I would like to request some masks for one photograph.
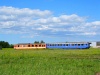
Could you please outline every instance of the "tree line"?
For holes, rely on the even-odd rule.
[[[39,42],[40,41],[36,41],[33,43],[46,43],[42,40]]]
[[[9,42],[4,41],[0,41],[0,48],[13,48],[15,46],[12,44],[7,43]],[[36,41],[33,43],[46,43],[42,40],[40,41]]]
[[[0,41],[0,47],[3,48],[13,48],[13,44],[9,44],[8,42],[4,41]]]

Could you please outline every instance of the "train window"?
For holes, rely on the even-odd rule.
[[[19,48],[19,45],[18,46]]]
[[[41,45],[38,46],[41,47]]]
[[[71,45],[74,46],[74,44]]]
[[[36,44],[35,47],[38,47]]]
[[[80,46],[80,44],[77,45]]]
[[[62,44],[59,45],[62,46]]]
[[[53,46],[53,44],[50,45]]]
[[[65,44],[62,45],[65,46]]]
[[[31,46],[34,47],[34,45]]]
[[[68,46],[68,44],[65,45]]]
[[[51,43],[50,46],[52,46]]]
[[[54,44],[51,45],[54,46]]]
[[[62,44],[58,44],[58,46],[62,46]]]
[[[77,46],[77,44],[74,45]]]
[[[83,46],[85,44],[80,44]]]

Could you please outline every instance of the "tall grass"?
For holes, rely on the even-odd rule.
[[[79,50],[66,50],[58,49],[60,50],[56,49],[48,50],[49,49],[41,50],[22,50],[6,49],[0,50],[0,75],[94,75],[97,73],[95,72],[100,72],[100,49],[96,49],[90,48],[91,49]]]

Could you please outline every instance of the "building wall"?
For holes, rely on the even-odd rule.
[[[100,46],[100,42],[97,42],[96,45],[99,46]]]
[[[91,42],[91,45],[90,46],[94,48],[96,48],[96,42]]]
[[[96,48],[100,48],[100,42],[91,42],[91,47]]]

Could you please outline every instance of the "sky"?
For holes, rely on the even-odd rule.
[[[0,0],[0,41],[6,41],[10,43],[10,44],[25,43],[34,43],[34,41],[40,41],[42,40],[46,42],[46,43],[53,42],[80,42],[87,41],[85,42],[94,41],[100,41],[100,0]]]

